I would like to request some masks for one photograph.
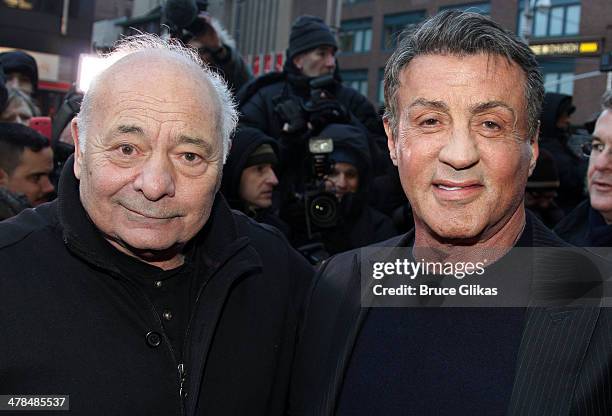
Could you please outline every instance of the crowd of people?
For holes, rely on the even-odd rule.
[[[313,16],[301,16],[292,25],[284,70],[254,78],[236,50],[233,42],[217,21],[205,12],[199,12],[196,32],[191,28],[173,27],[172,37],[197,51],[204,63],[222,75],[236,98],[239,112],[239,125],[234,134],[221,190],[233,209],[239,210],[258,221],[275,226],[314,264],[333,254],[381,241],[411,229],[413,225],[412,209],[402,189],[402,183],[389,155],[381,114],[365,97],[355,90],[342,84],[336,58],[338,46],[334,33],[321,19]],[[15,127],[10,124],[29,125],[32,118],[41,115],[36,103],[38,72],[35,59],[23,51],[0,53],[0,59],[5,75],[6,98],[0,118],[3,123],[1,141],[3,148],[1,178],[0,219],[6,219],[25,209],[54,199],[61,166],[74,147],[68,122],[77,113],[82,95],[71,93],[66,100],[68,111],[64,114],[58,112],[52,136],[46,138],[52,145],[40,151],[44,137],[40,132]],[[571,125],[571,116],[575,109],[571,96],[546,92],[540,117],[539,140],[540,154],[535,170],[526,185],[525,205],[550,228],[566,229],[572,210],[583,206],[589,195],[586,175],[589,156],[584,150],[590,145],[593,123],[588,127]],[[308,143],[321,138],[331,139],[331,151],[322,154],[313,153]],[[49,153],[56,152],[55,163],[49,163]],[[21,171],[27,171],[28,181],[19,179]],[[597,245],[599,240],[587,240],[582,242]]]
[[[358,91],[343,85],[336,58],[338,45],[333,31],[317,16],[301,16],[293,23],[283,70],[254,78],[217,22],[203,11],[189,27],[173,28],[173,40],[144,34],[122,40],[107,59],[115,62],[97,76],[83,96],[68,98],[66,121],[47,134],[29,121],[40,115],[36,102],[38,73],[34,59],[20,51],[0,53],[6,92],[0,119],[0,309],[0,392],[68,393],[75,414],[355,415],[376,414],[528,414],[602,414],[590,409],[612,409],[609,339],[612,333],[612,316],[606,308],[449,308],[437,310],[364,307],[361,281],[362,247],[377,243],[393,248],[430,249],[423,256],[436,261],[470,261],[485,250],[497,249],[490,261],[500,264],[511,247],[610,247],[612,235],[612,91],[605,92],[593,130],[572,125],[572,96],[545,92],[541,74],[531,48],[489,18],[472,13],[445,10],[402,36],[385,69],[384,82],[385,108],[379,111]],[[544,281],[574,282],[573,268],[552,267],[544,271]],[[584,249],[571,258],[591,271],[592,256]],[[545,264],[566,264],[568,258],[547,258]],[[133,68],[147,68],[147,78]]]

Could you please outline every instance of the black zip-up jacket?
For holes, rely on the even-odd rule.
[[[158,314],[142,289],[117,267],[114,249],[103,240],[80,203],[77,183],[70,160],[61,178],[58,199],[0,223],[0,394],[70,394],[70,415],[281,415],[285,404],[301,303],[312,273],[311,268],[301,256],[292,250],[277,230],[256,223],[245,216],[230,211],[222,197],[218,195],[206,226],[194,239],[206,276],[199,288],[186,334],[182,362],[178,362]]]

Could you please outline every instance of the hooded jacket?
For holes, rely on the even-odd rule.
[[[546,93],[542,110],[540,132],[540,146],[552,154],[558,170],[560,184],[556,201],[566,214],[577,206],[585,197],[585,180],[587,165],[587,161],[579,156],[570,148],[568,143],[570,136],[568,131],[558,128],[555,124],[561,112],[571,107],[571,96],[563,94],[551,93]]]
[[[339,223],[336,227],[323,233],[324,244],[330,254],[334,254],[385,240],[398,234],[390,218],[368,205],[368,193],[371,183],[371,172],[372,168],[367,137],[354,127],[347,125],[331,124],[321,132],[321,137],[329,137],[333,139],[334,151],[331,155],[332,162],[339,162],[343,160],[334,160],[334,153],[348,154],[355,162],[359,175],[359,186],[357,192],[345,194],[339,204],[340,212]]]
[[[304,259],[289,247],[278,231],[229,210],[222,196],[217,194],[208,222],[192,241],[201,273],[180,364],[176,358],[158,313],[143,289],[117,266],[117,252],[102,237],[80,203],[78,185],[70,158],[61,178],[58,199],[0,223],[0,372],[0,390],[5,394],[69,394],[70,412],[74,415],[253,415],[281,415],[285,404],[300,307],[305,289],[309,285],[311,269]]]
[[[223,169],[223,176],[220,190],[225,197],[229,205],[232,209],[239,210],[255,219],[257,221],[271,225],[279,229],[284,235],[288,237],[290,233],[288,225],[275,215],[271,209],[259,209],[255,211],[249,210],[245,205],[239,194],[242,173],[249,157],[257,148],[263,144],[269,144],[278,155],[278,147],[277,142],[256,129],[246,127],[238,130],[233,139],[231,148],[226,162]]]
[[[20,50],[8,51],[0,54],[0,64],[3,68],[5,75],[14,72],[20,73],[28,76],[32,83],[33,92],[36,92],[38,87],[38,70],[36,60],[30,55]]]

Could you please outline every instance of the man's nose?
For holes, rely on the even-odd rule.
[[[279,182],[278,183],[278,179],[273,169],[272,168],[268,168],[268,173],[267,171],[266,179],[267,183],[268,183],[273,186],[277,186]]]
[[[451,133],[451,135],[440,151],[438,157],[441,162],[450,166],[456,170],[461,170],[469,168],[474,165],[479,161],[479,153],[477,145],[473,137],[467,128],[455,128]]]
[[[331,68],[334,67],[335,67],[335,56],[332,54],[328,54],[325,62],[326,66]]]
[[[41,190],[44,194],[48,194],[54,191],[55,189],[48,176],[43,176],[41,179]]]
[[[591,157],[595,159],[592,162],[597,170],[612,171],[612,146],[605,146],[604,151],[598,154],[592,154]]]
[[[341,173],[337,176],[336,183],[336,187],[343,190],[347,188],[347,182],[345,174]]]
[[[151,156],[143,165],[140,173],[134,182],[134,186],[136,190],[142,192],[147,199],[152,201],[156,201],[166,196],[173,197],[175,193],[175,181],[173,175],[173,171],[171,163],[166,156]]]

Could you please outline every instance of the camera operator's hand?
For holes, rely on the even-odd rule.
[[[350,114],[342,104],[335,100],[327,100],[324,102],[319,102],[316,107],[310,109],[309,128],[314,132],[318,132],[328,125],[336,123],[339,124],[347,124],[351,122]]]
[[[217,60],[222,60],[226,57],[227,51],[224,46],[219,35],[212,22],[212,16],[206,12],[199,12],[197,19],[201,22],[204,29],[193,37],[188,43],[188,45],[197,49],[200,56],[204,61],[209,63]]]

